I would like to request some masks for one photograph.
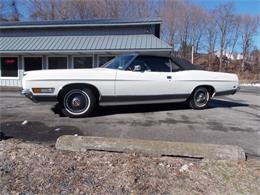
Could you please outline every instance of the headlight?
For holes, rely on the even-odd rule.
[[[32,88],[33,93],[54,93],[54,88]]]

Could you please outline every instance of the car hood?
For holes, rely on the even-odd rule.
[[[96,68],[92,69],[62,69],[48,70],[44,70],[28,71],[23,74],[25,75],[24,78],[26,80],[56,80],[73,79],[77,79],[96,78],[101,76],[102,78],[106,77],[106,75],[110,75],[114,73],[117,70],[112,69],[102,68]]]

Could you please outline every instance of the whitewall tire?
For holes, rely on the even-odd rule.
[[[62,111],[65,116],[73,117],[77,118],[78,117],[82,117],[89,116],[94,110],[96,106],[96,98],[94,94],[91,89],[85,88],[87,89],[72,89],[67,91],[63,97],[63,107]]]
[[[207,108],[210,98],[210,94],[208,90],[206,89],[208,88],[203,87],[199,87],[195,89],[192,94],[190,98],[189,99],[189,106],[193,109],[203,109]]]

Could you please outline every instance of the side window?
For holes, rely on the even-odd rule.
[[[171,64],[172,72],[180,71],[182,69],[173,61],[171,61]]]
[[[136,65],[140,65],[143,72],[144,71],[161,72],[171,72],[170,62],[169,58],[164,57],[146,56],[138,56],[131,64],[128,68],[128,70],[133,70],[134,66]]]
[[[170,62],[169,58],[161,57],[152,57],[150,60],[149,66],[151,70],[151,71],[156,72],[171,72]]]
[[[136,61],[142,61],[141,65],[140,62],[138,64],[139,65],[144,66],[142,67],[145,71],[160,72],[171,72],[171,67],[169,58],[162,57],[148,56],[138,56],[130,66],[135,65],[137,64]]]
[[[132,71],[133,71],[135,66],[138,65],[141,67],[141,71],[143,72],[144,71],[151,71],[150,69],[143,58],[142,57],[138,57],[128,66],[127,70]]]

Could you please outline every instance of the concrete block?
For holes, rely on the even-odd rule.
[[[181,142],[161,141],[134,139],[113,138],[105,137],[79,136],[64,135],[57,139],[56,144],[56,148],[62,150],[77,151],[81,151],[83,152],[89,150],[105,151],[116,152],[133,152],[147,154],[151,155],[170,156],[181,157],[200,158],[222,160],[245,160],[245,152],[240,146],[224,145],[209,144],[189,143]]]

